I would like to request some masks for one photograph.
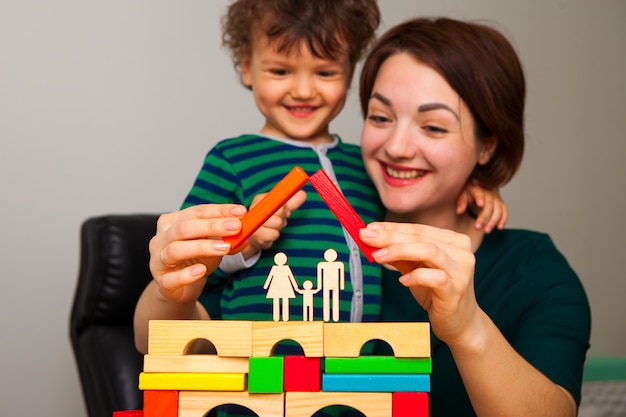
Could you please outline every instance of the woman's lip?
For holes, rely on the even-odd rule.
[[[407,168],[380,162],[381,168],[385,182],[393,186],[406,186],[422,180],[428,173],[428,171],[412,168]]]

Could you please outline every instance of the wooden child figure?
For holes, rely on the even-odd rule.
[[[314,312],[313,295],[319,292],[322,288],[313,289],[313,284],[311,280],[306,280],[303,284],[303,289],[296,289],[296,291],[302,295],[303,299],[303,321],[314,321]]]

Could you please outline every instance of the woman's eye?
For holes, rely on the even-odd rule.
[[[429,126],[425,126],[424,129],[429,132],[436,134],[444,134],[448,132],[446,129],[437,126],[427,125]]]
[[[380,124],[391,121],[390,120],[390,119],[384,116],[376,115],[369,115],[368,117],[368,121],[369,120],[375,124]]]

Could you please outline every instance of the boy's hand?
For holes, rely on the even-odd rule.
[[[476,229],[483,229],[486,233],[490,233],[495,226],[498,230],[502,230],[508,220],[508,209],[501,197],[498,190],[487,190],[482,188],[477,185],[469,183],[466,187],[465,191],[462,193],[457,202],[457,215],[465,212],[470,204],[474,204],[480,209],[475,224]]]
[[[302,190],[300,190],[289,199],[286,204],[276,212],[248,239],[248,245],[242,251],[243,258],[247,259],[261,250],[270,248],[275,241],[279,238],[281,229],[286,225],[291,212],[301,206],[306,199],[306,193]],[[250,208],[254,207],[266,194],[260,194],[255,196],[251,204]]]

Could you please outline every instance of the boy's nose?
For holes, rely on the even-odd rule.
[[[304,76],[294,78],[292,85],[291,92],[292,97],[298,99],[308,99],[314,96],[315,92],[314,81],[310,78],[312,77]]]

